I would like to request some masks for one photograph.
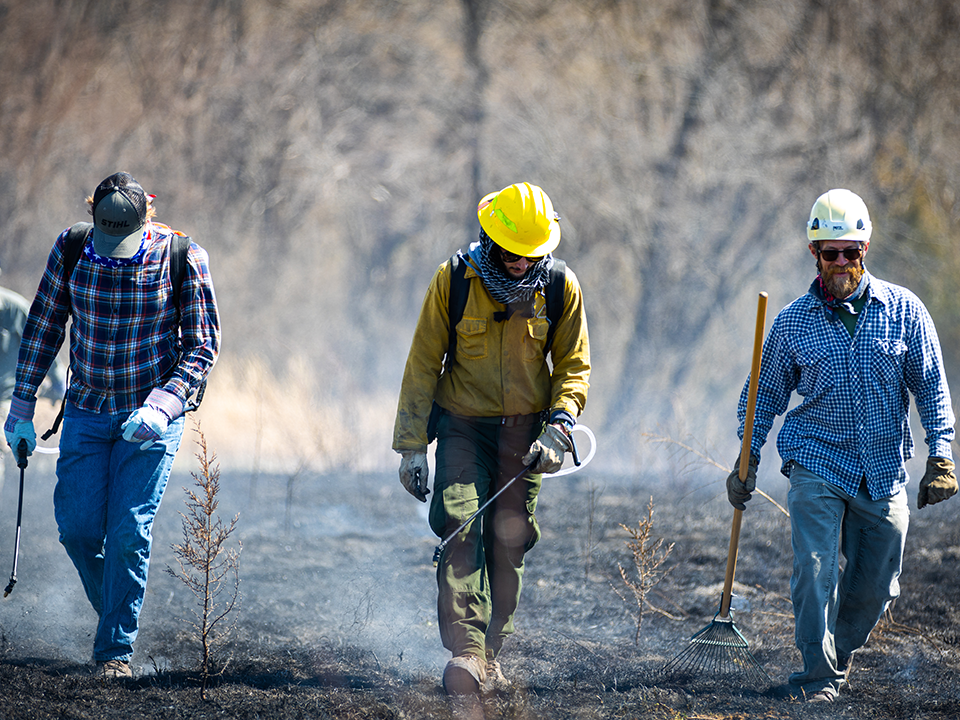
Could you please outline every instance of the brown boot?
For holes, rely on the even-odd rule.
[[[477,695],[483,685],[486,678],[486,671],[484,662],[474,654],[466,654],[454,657],[447,663],[443,675],[443,686],[446,693],[451,696],[470,695]]]
[[[503,674],[499,661],[491,658],[487,660],[485,669],[486,673],[486,679],[483,686],[483,690],[484,694],[503,694],[508,693],[511,687],[511,683]]]
[[[106,661],[102,663],[98,663],[97,670],[97,676],[107,679],[125,679],[132,678],[132,672],[128,662],[115,659]]]

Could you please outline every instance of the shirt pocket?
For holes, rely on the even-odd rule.
[[[479,360],[484,359],[488,356],[487,341],[487,319],[463,317],[457,325],[456,330],[458,337],[456,352],[458,359],[469,360]]]
[[[824,393],[833,385],[828,365],[827,352],[821,348],[812,348],[808,347],[798,351],[795,357],[799,372],[799,379],[797,387],[798,394],[808,397]]]
[[[541,362],[545,356],[544,349],[549,326],[549,321],[539,318],[532,318],[527,320],[527,331],[524,338],[523,345],[523,357],[525,362]]]
[[[906,358],[907,344],[899,340],[877,339],[873,345],[873,352],[871,356],[871,368],[875,377],[880,384],[892,387],[899,387],[903,384],[904,363]]]
[[[138,274],[134,279],[127,282],[122,302],[124,310],[118,319],[121,325],[126,325],[130,333],[134,333],[141,336],[153,336],[158,339],[169,335],[178,336],[176,317],[177,310],[172,301],[169,282],[161,273],[147,270]],[[159,351],[160,347],[155,347],[151,351]]]

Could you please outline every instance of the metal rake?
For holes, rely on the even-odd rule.
[[[735,624],[730,609],[734,577],[736,568],[742,513],[740,509],[734,509],[724,584],[719,610],[711,623],[691,637],[689,644],[684,650],[662,668],[661,673],[668,676],[694,676],[709,672],[715,674],[727,674],[735,672],[744,672],[756,683],[771,685],[771,680],[760,664],[749,651],[749,644]],[[767,294],[762,291],[759,295],[753,359],[748,390],[748,399],[739,467],[739,478],[745,481],[749,466],[751,441],[756,404],[767,300]]]

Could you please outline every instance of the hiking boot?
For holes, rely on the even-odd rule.
[[[483,684],[483,690],[484,694],[501,694],[509,692],[511,685],[510,681],[503,675],[499,661],[495,659],[488,659],[486,665],[485,670],[486,674],[486,678]]]
[[[446,693],[451,696],[468,695],[478,695],[486,677],[485,663],[478,657],[472,654],[467,654],[454,657],[447,663],[443,675],[443,687]]]
[[[122,660],[114,659],[97,664],[97,676],[108,679],[125,678],[132,678],[132,672],[128,663]]]
[[[849,680],[853,664],[853,654],[842,656],[838,655],[837,664],[837,669],[844,674],[843,683],[845,684],[849,684]]]
[[[822,689],[811,694],[806,697],[806,701],[809,703],[826,702],[833,702],[837,696],[829,690],[825,689]]]

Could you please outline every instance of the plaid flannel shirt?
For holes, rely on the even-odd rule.
[[[852,338],[840,320],[828,321],[823,302],[809,292],[783,309],[774,321],[763,349],[751,449],[758,459],[775,417],[786,411],[794,389],[803,400],[787,413],[777,439],[783,474],[788,476],[792,460],[854,496],[863,478],[873,500],[899,493],[909,480],[903,463],[914,455],[914,445],[909,423],[909,392],[913,394],[926,435],[929,456],[952,459],[951,442],[954,437],[954,417],[938,338],[932,319],[921,301],[910,291],[870,276],[866,302]],[[739,436],[743,438],[749,379],[741,394],[738,410],[740,423]]]
[[[158,386],[185,401],[199,386],[217,359],[220,342],[219,319],[207,253],[193,242],[189,248],[180,299],[181,319],[178,327],[169,268],[170,237],[176,232],[159,223],[147,223],[144,230],[146,237],[142,262],[110,268],[81,255],[67,286],[63,276],[63,253],[67,232],[62,232],[53,246],[22,336],[14,395],[31,402],[63,342],[71,306],[70,357],[71,378],[67,398],[79,407],[94,412],[127,413],[139,408],[150,391]]]

